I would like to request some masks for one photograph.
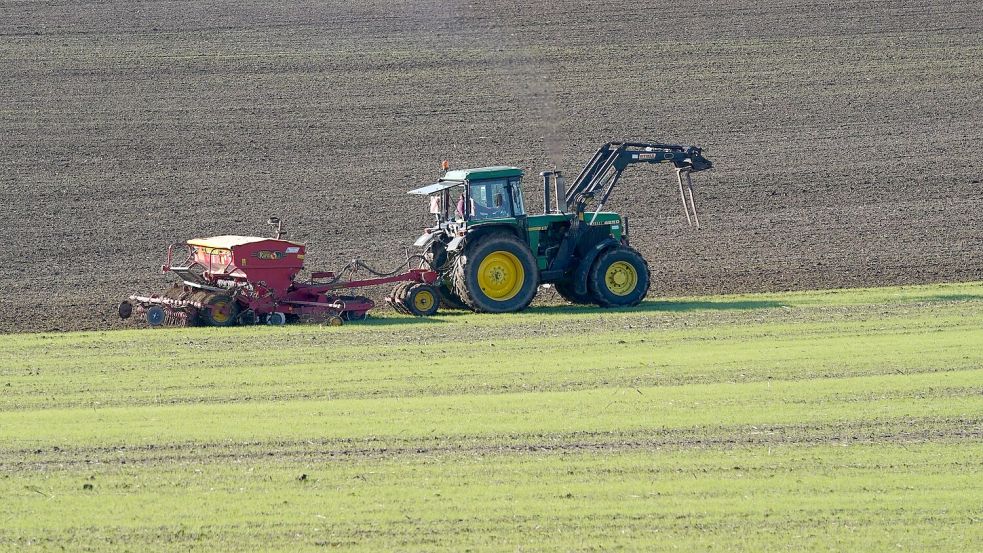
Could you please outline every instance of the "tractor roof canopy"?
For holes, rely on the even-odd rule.
[[[480,180],[497,178],[514,177],[522,176],[522,170],[516,167],[504,166],[493,166],[487,167],[457,170],[448,171],[442,180],[455,180],[459,181],[468,180]]]
[[[522,170],[516,167],[504,166],[493,166],[489,167],[475,168],[449,171],[438,182],[419,188],[409,191],[409,194],[427,195],[436,193],[449,188],[462,185],[467,181],[485,180],[489,179],[513,177],[521,177],[523,173]]]

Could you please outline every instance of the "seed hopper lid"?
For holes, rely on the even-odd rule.
[[[187,245],[218,249],[231,249],[234,247],[261,242],[272,241],[297,246],[302,246],[305,244],[284,240],[279,240],[270,238],[260,237],[229,235],[224,235],[206,238],[197,238],[188,240]]]

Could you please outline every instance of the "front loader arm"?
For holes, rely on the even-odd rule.
[[[608,143],[600,147],[583,169],[573,185],[566,193],[565,198],[567,209],[573,209],[578,213],[583,213],[594,198],[599,198],[599,206],[603,206],[616,185],[624,169],[629,165],[637,163],[671,163],[679,173],[686,172],[688,177],[689,173],[706,170],[712,168],[712,162],[704,157],[701,148],[694,146],[675,145],[669,144],[624,142],[626,143]]]

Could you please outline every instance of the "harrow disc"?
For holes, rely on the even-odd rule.
[[[390,296],[387,298],[394,309],[399,313],[408,315],[412,314],[407,306],[405,301],[408,289],[416,283],[413,282],[400,282],[393,290]]]

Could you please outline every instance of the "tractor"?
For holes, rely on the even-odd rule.
[[[524,172],[517,167],[497,166],[452,171],[444,161],[445,175],[435,183],[412,190],[408,193],[429,196],[429,205],[436,222],[416,240],[430,269],[440,275],[435,285],[441,306],[491,313],[517,312],[527,308],[541,284],[551,284],[562,297],[573,303],[614,307],[635,306],[645,298],[651,282],[647,261],[629,244],[629,218],[602,210],[626,166],[638,163],[669,163],[676,169],[679,190],[688,222],[699,226],[690,174],[712,168],[700,147],[652,143],[612,142],[601,146],[582,170],[572,187],[567,191],[560,171],[542,171],[543,214],[526,214],[521,181]],[[683,183],[684,176],[688,185],[688,205]]]

